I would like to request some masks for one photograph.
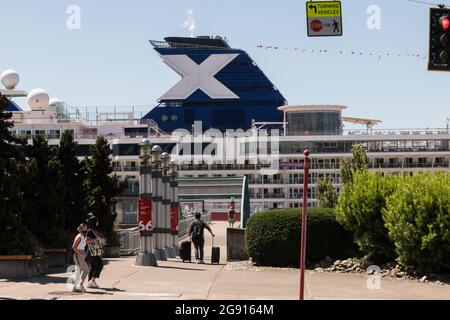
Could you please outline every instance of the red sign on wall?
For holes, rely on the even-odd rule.
[[[151,200],[146,200],[140,199],[138,205],[139,203],[138,215],[139,227],[141,231],[148,231],[152,229],[152,204]]]
[[[179,223],[179,205],[177,204],[171,204],[171,229],[173,232],[177,231],[177,227]]]

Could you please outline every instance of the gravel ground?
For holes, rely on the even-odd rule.
[[[326,259],[317,264],[307,266],[307,270],[319,273],[327,272],[338,273],[352,273],[364,276],[377,272],[382,277],[386,277],[400,280],[419,281],[425,283],[431,283],[439,285],[450,285],[450,279],[449,275],[437,275],[425,276],[411,273],[401,269],[400,266],[392,264],[393,265],[383,266],[375,271],[373,270],[373,266],[361,264],[353,259],[341,260],[332,261],[328,256]],[[298,272],[299,268],[292,268],[270,267],[254,265],[250,259],[246,261],[228,262],[224,269],[227,271],[256,271],[254,272],[271,271]]]
[[[262,271],[282,271],[297,272],[300,270],[296,268],[284,268],[272,267],[258,266],[254,265],[252,261],[250,260],[246,260],[248,261],[228,262],[224,269],[228,271],[257,271],[255,272]]]

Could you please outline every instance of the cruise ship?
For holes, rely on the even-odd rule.
[[[230,201],[241,197],[242,176],[248,179],[252,211],[299,207],[303,190],[303,150],[310,149],[311,157],[308,196],[308,206],[317,207],[316,184],[319,179],[330,176],[336,190],[340,190],[339,173],[340,160],[350,156],[353,144],[362,144],[366,147],[370,169],[397,174],[412,174],[418,171],[450,170],[450,133],[448,124],[445,128],[377,130],[380,120],[357,118],[347,115],[347,107],[340,105],[290,105],[282,94],[244,50],[232,48],[223,37],[204,37],[192,38],[169,37],[161,41],[150,41],[151,45],[166,65],[181,76],[181,80],[159,98],[157,106],[138,117],[132,109],[125,112],[116,111],[96,112],[94,121],[81,118],[79,110],[71,113],[68,106],[60,101],[51,99],[48,106],[32,106],[30,111],[26,111],[14,102],[14,97],[26,96],[37,97],[43,92],[26,92],[9,89],[0,91],[12,99],[8,110],[13,113],[14,127],[10,129],[14,135],[30,138],[39,134],[46,135],[51,145],[58,145],[61,133],[71,129],[78,143],[78,156],[82,158],[90,155],[90,146],[94,144],[97,136],[102,135],[109,139],[113,153],[112,158],[115,173],[120,177],[129,179],[129,189],[117,199],[118,222],[125,225],[137,225],[137,203],[139,195],[139,145],[143,138],[149,138],[154,145],[158,144],[180,164],[180,186],[185,180],[185,187],[180,194],[180,200],[190,202],[201,201],[205,209],[218,219],[225,217]],[[347,124],[360,125],[361,129],[345,129]],[[239,212],[239,200],[235,209]]]

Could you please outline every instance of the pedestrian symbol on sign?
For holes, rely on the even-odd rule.
[[[334,18],[333,20],[333,25],[334,29],[333,32],[338,32],[338,33],[340,32],[339,28],[339,24]]]

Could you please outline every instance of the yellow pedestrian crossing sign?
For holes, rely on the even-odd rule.
[[[342,21],[342,10],[341,1],[308,1],[306,4],[307,20],[308,26],[308,37],[325,36],[343,36]]]

